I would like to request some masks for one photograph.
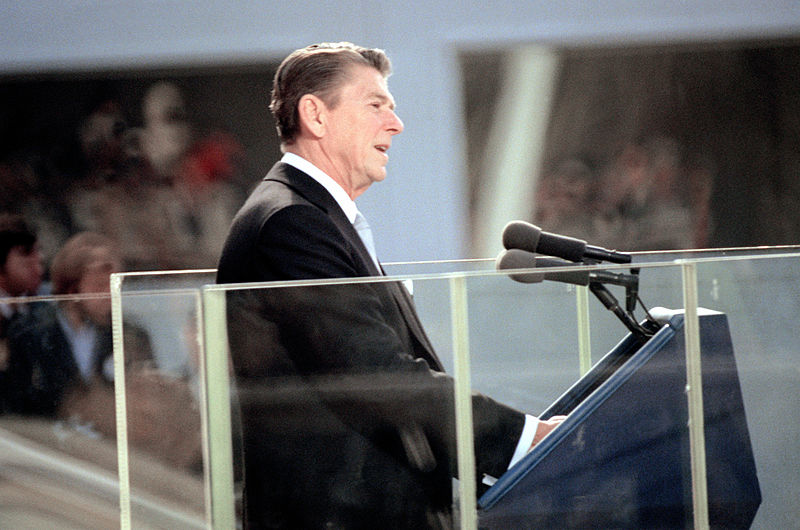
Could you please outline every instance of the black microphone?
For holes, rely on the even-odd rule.
[[[633,260],[630,255],[611,250],[589,245],[585,241],[570,237],[545,232],[535,225],[522,221],[511,221],[505,226],[502,236],[504,248],[509,249],[518,249],[558,257],[574,262],[581,262],[585,260],[608,261],[614,263],[629,263]]]
[[[549,280],[587,286],[606,308],[616,315],[624,325],[640,339],[646,339],[651,334],[635,321],[632,316],[624,311],[616,299],[603,284],[608,283],[625,286],[627,291],[633,290],[638,291],[638,275],[618,274],[607,271],[554,271],[552,272],[532,272],[508,274],[513,280],[523,283],[538,283],[544,280]],[[545,258],[538,257],[533,253],[518,249],[509,249],[501,252],[496,259],[496,270],[530,269],[545,267],[552,267],[575,266],[575,264],[561,259]]]
[[[520,269],[528,269],[546,267],[555,267],[572,264],[563,260],[537,257],[532,253],[517,249],[503,250],[496,259],[496,268],[498,271]],[[523,283],[539,283],[546,279],[550,279],[548,274],[541,272],[531,272],[527,273],[511,274],[508,276],[516,281]],[[581,271],[576,272],[571,272],[559,273],[572,281],[566,283],[574,283],[580,285],[588,285],[588,273]]]
[[[624,311],[616,299],[603,284],[607,283],[624,286],[626,290],[627,298],[631,299],[631,293],[638,293],[639,274],[621,274],[602,271],[573,271],[533,272],[508,274],[513,280],[523,283],[537,283],[547,280],[563,282],[578,285],[587,286],[606,308],[616,315],[624,325],[641,340],[645,340],[653,334],[636,322],[632,316]],[[546,258],[538,257],[533,253],[518,249],[509,249],[501,252],[496,259],[496,270],[528,269],[546,267],[554,267],[575,266],[575,264],[561,259]]]
[[[599,270],[597,271],[570,271],[536,272],[513,274],[508,275],[513,279],[522,283],[538,283],[544,280],[555,281],[577,285],[586,286],[592,283],[614,284],[638,291],[639,275],[616,273]],[[496,260],[496,270],[504,270],[576,266],[574,263],[560,259],[538,257],[533,253],[518,249],[511,249],[500,252]]]

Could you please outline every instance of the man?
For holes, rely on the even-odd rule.
[[[121,269],[120,259],[112,241],[103,235],[90,232],[81,232],[71,237],[56,254],[50,268],[53,295],[73,295],[55,304],[42,304],[34,317],[23,321],[12,329],[9,338],[10,360],[8,374],[8,385],[11,392],[11,407],[14,412],[47,416],[65,415],[61,408],[71,394],[86,394],[95,384],[106,385],[110,391],[113,378],[113,367],[109,275]],[[126,360],[129,364],[144,362],[152,358],[149,341],[137,328],[126,334]],[[102,420],[113,427],[113,400],[106,399],[106,416]]]
[[[28,226],[22,217],[16,214],[4,213],[0,215],[0,298],[7,298],[28,296],[37,294],[43,275],[42,257],[37,244],[37,236]],[[16,324],[28,311],[28,305],[15,305],[7,303],[0,303],[0,412],[7,410],[10,397],[8,388],[7,373],[9,360],[8,339],[9,328]]]
[[[228,296],[229,337],[242,407],[245,478],[245,520],[250,527],[305,528],[434,528],[450,526],[451,480],[456,468],[452,386],[419,321],[407,290],[395,281],[341,286],[312,285],[304,288],[233,291]],[[219,263],[217,283],[379,276],[383,273],[371,247],[371,235],[357,230],[364,222],[353,201],[373,183],[384,180],[392,138],[404,130],[386,83],[391,63],[381,50],[367,49],[347,43],[313,45],[290,54],[276,71],[271,104],[285,156],[273,167],[236,216]],[[480,395],[473,396],[477,472],[497,477],[560,421],[541,422]]]

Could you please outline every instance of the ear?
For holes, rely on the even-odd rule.
[[[327,115],[327,108],[324,102],[318,97],[312,94],[306,94],[299,99],[298,106],[298,114],[301,131],[311,135],[316,138],[321,138],[325,134]]]

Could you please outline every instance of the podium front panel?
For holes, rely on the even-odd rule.
[[[481,497],[480,528],[681,528],[693,525],[686,386],[686,366],[682,315],[677,314],[640,349],[632,337],[627,337],[542,415],[569,414],[569,418]],[[726,316],[711,312],[700,317],[705,430],[710,522],[712,527],[745,528],[751,524],[761,500]]]

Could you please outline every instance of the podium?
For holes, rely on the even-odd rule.
[[[665,317],[663,326],[643,345],[639,339],[629,334],[540,416],[569,415],[567,419],[479,498],[479,527],[489,529],[566,528],[692,528],[692,502],[686,381],[686,362],[682,312],[673,312]],[[699,316],[709,519],[711,528],[749,528],[761,502],[760,492],[726,314],[702,310]]]

